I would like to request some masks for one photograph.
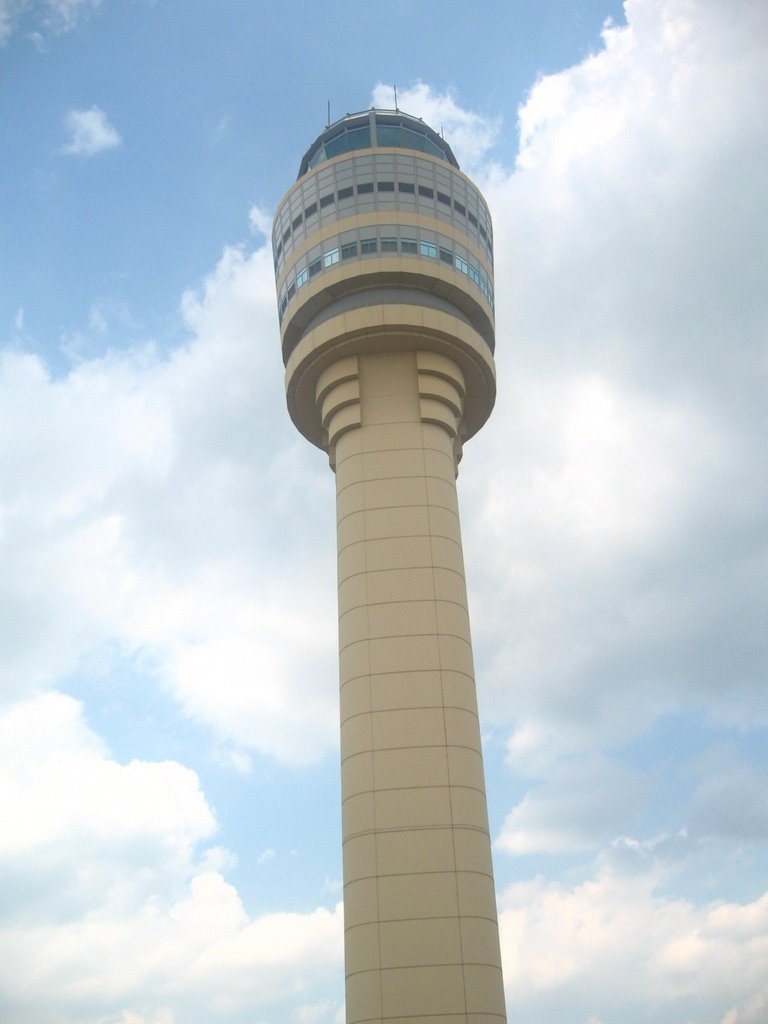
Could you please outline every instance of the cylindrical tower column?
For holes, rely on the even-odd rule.
[[[454,362],[430,352],[364,354],[334,365],[324,376],[324,407],[333,410],[335,394],[348,396],[350,382],[359,390],[359,427],[342,434],[335,445],[338,525],[342,791],[347,1021],[435,1018],[455,1024],[471,1021],[502,1024],[504,1015],[495,902],[455,480],[454,443],[463,403],[463,376]]]
[[[332,216],[305,237],[296,264],[286,270],[276,254],[289,409],[300,430],[329,454],[337,489],[342,803],[347,1023],[504,1024],[505,1014],[487,812],[456,487],[462,444],[488,418],[494,398],[490,220],[482,203],[483,235],[460,229],[469,209],[478,228],[482,199],[460,172],[446,143],[415,119],[395,112],[402,132],[421,133],[418,148],[435,147],[432,156],[389,154],[380,137],[406,148],[414,139],[387,133],[394,113],[373,111],[342,119],[347,135],[363,129],[373,153],[357,155],[358,165],[327,154],[339,137],[332,125],[305,157],[299,179],[306,217],[305,175],[336,174]],[[375,195],[384,175],[394,176],[396,195],[414,196],[421,180],[425,202],[340,211],[348,187],[357,198]],[[285,250],[285,214],[297,185],[276,217],[275,250]],[[356,184],[339,187],[350,164]],[[445,197],[455,206],[440,220]]]

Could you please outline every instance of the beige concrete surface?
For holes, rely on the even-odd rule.
[[[348,1022],[444,1019],[493,1023],[505,1020],[489,837],[456,490],[454,442],[461,416],[463,381],[459,368],[439,355],[406,352],[357,355],[356,387],[349,389],[353,363],[339,365],[339,396],[355,393],[355,429],[345,429],[335,438],[339,566],[339,635],[341,670],[341,732],[347,1016]],[[320,387],[327,410],[334,407],[333,366]]]

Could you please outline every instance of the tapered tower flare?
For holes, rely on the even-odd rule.
[[[397,111],[373,110],[346,116],[327,128],[304,155],[297,180],[279,205],[272,234],[289,414],[304,437],[327,452],[336,476],[337,503],[343,852],[347,1021],[409,1024],[503,1024],[505,1014],[488,823],[455,479],[463,443],[486,422],[495,401],[492,226],[487,206],[474,184],[462,173],[448,144],[419,119]]]

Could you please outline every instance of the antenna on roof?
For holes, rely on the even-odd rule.
[[[327,128],[330,124],[330,100],[328,100],[327,103],[327,121],[326,126]]]
[[[394,91],[394,96],[395,110],[398,111],[397,88],[395,83],[393,87]]]

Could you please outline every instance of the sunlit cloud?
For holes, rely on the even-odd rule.
[[[69,111],[65,118],[65,125],[68,135],[68,140],[62,147],[61,152],[66,155],[90,157],[109,149],[119,146],[122,140],[115,128],[110,124],[104,111],[95,105],[88,109]]]

